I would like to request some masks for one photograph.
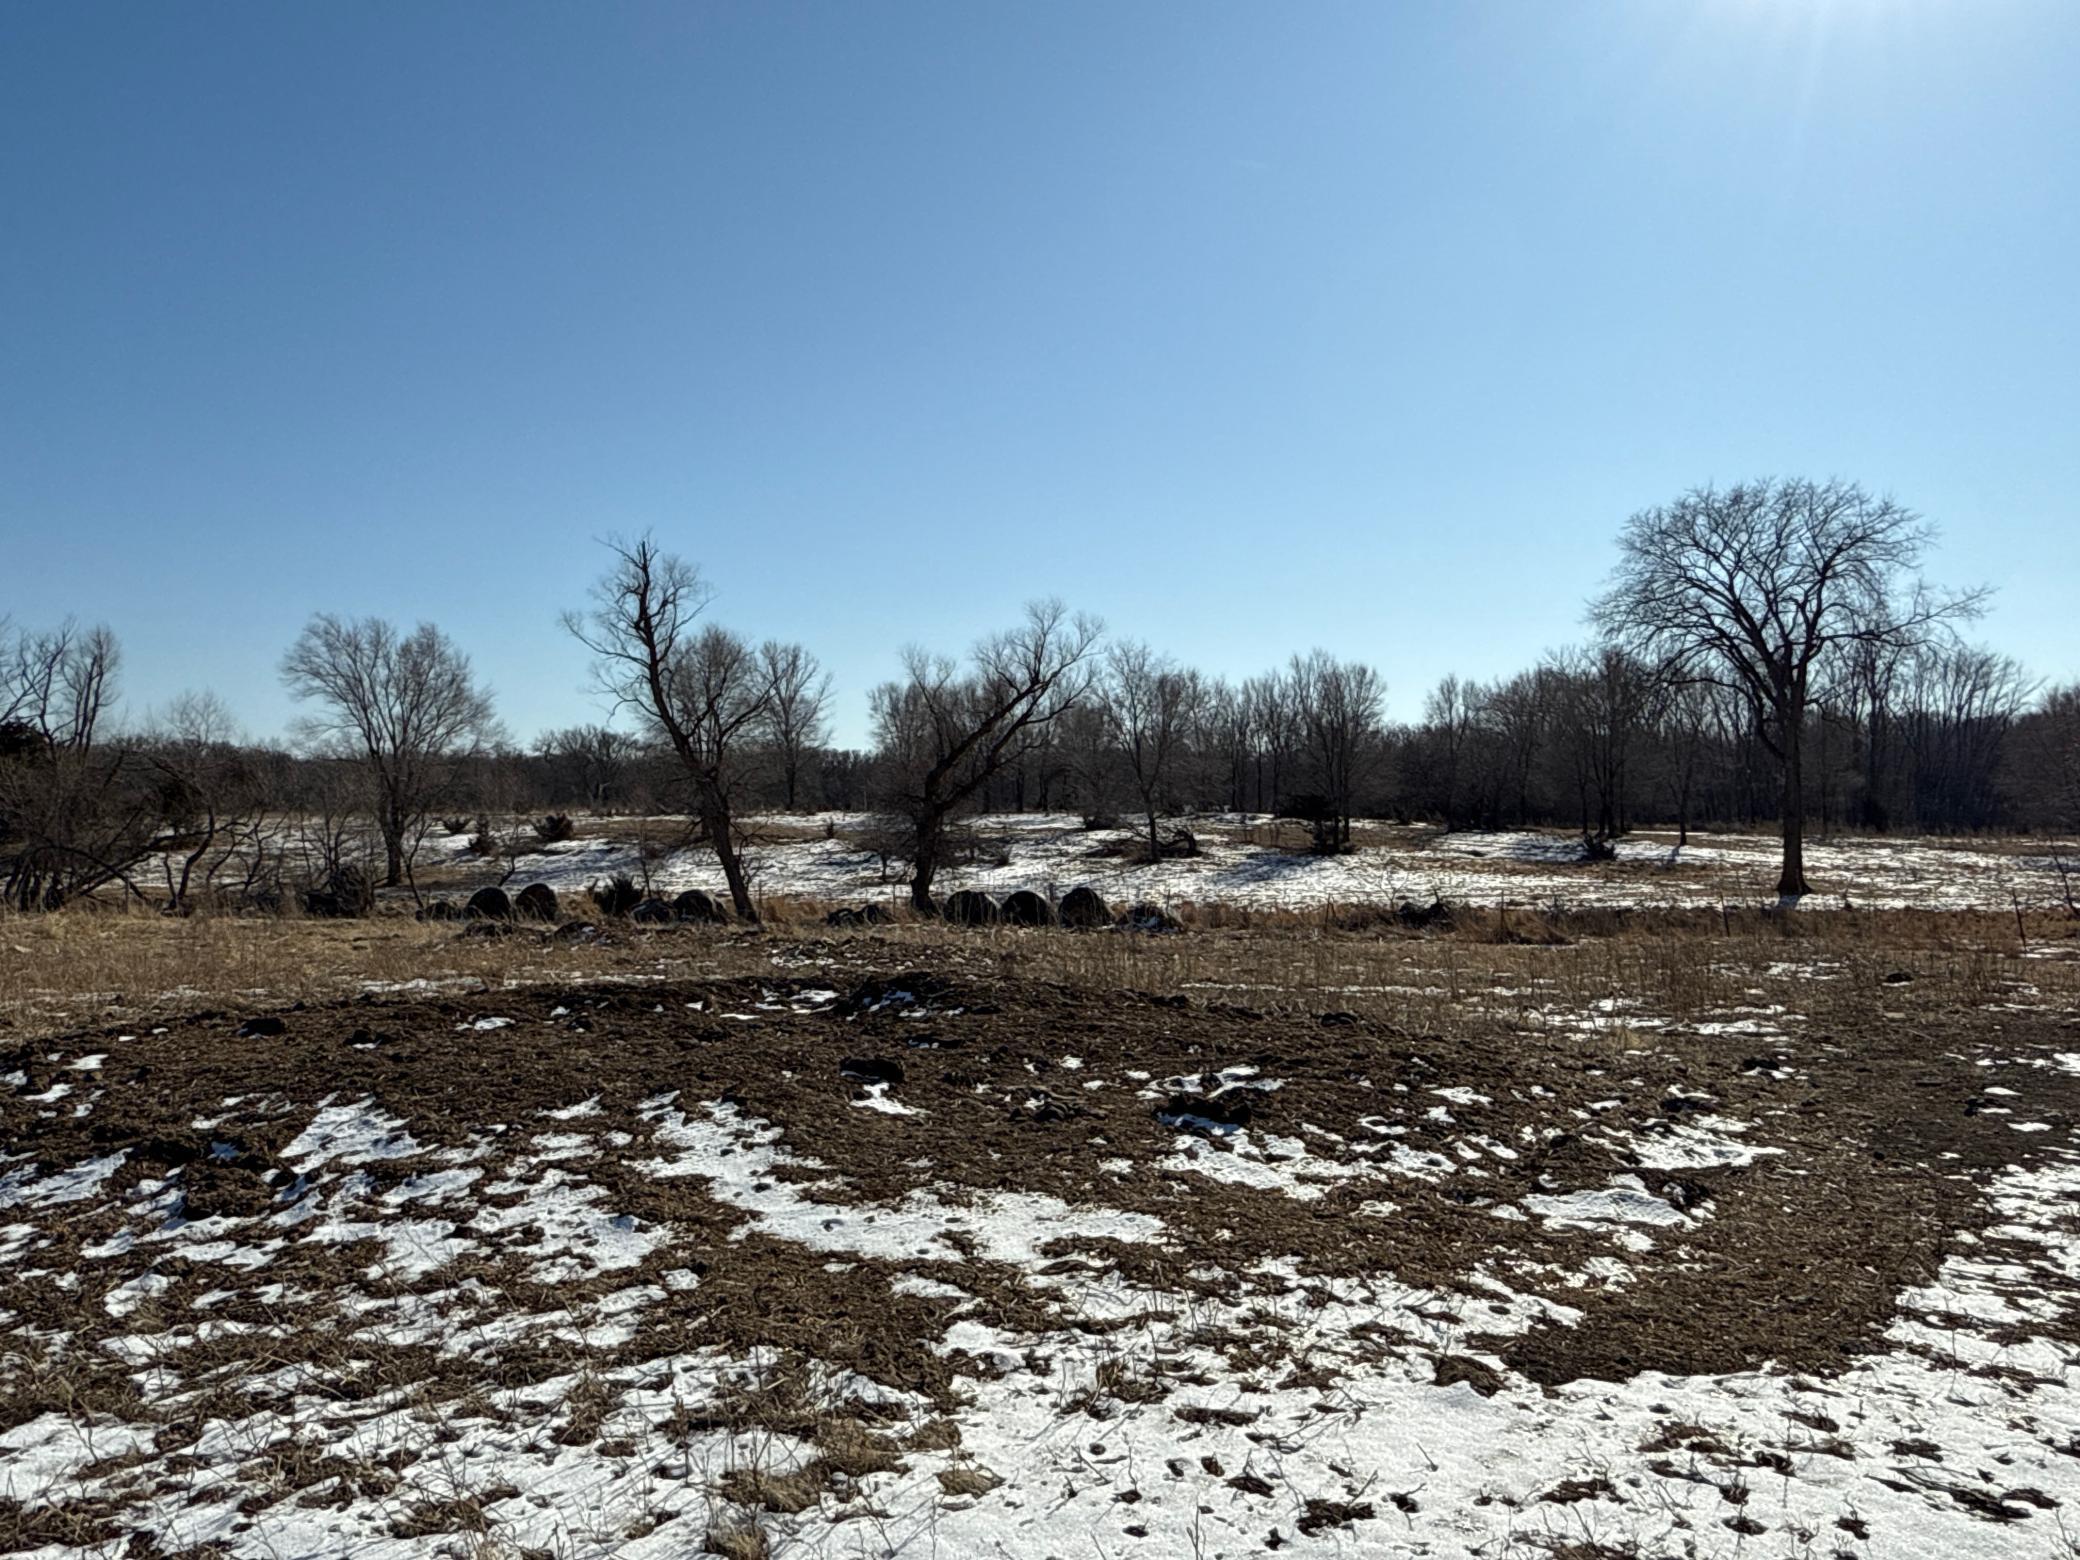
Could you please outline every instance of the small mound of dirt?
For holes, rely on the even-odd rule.
[[[955,983],[946,976],[927,971],[911,970],[892,975],[869,978],[856,985],[833,1008],[834,1013],[849,1017],[869,1013],[904,1010],[920,1006],[936,1007],[950,1005],[943,1000],[956,991]]]
[[[1208,1131],[1246,1127],[1251,1124],[1259,1102],[1254,1097],[1258,1091],[1243,1089],[1231,1089],[1210,1095],[1179,1092],[1170,1094],[1152,1113],[1165,1124],[1191,1130]]]
[[[838,1064],[840,1076],[854,1082],[873,1084],[899,1085],[904,1081],[905,1071],[900,1063],[891,1059],[872,1057],[846,1057]]]

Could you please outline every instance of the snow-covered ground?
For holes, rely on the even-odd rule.
[[[1614,863],[1583,863],[1573,838],[1533,832],[1473,833],[1399,829],[1407,843],[1363,846],[1347,855],[1325,857],[1238,841],[1232,818],[1200,831],[1201,854],[1141,867],[1096,853],[1128,837],[1124,831],[1085,831],[1063,814],[995,815],[975,821],[974,832],[1008,858],[1008,865],[949,866],[937,881],[939,893],[975,887],[998,895],[1030,888],[1053,897],[1089,883],[1115,905],[1146,901],[1277,909],[1441,899],[1485,905],[1704,907],[1775,902],[1778,845],[1770,836],[1694,834],[1683,848],[1657,835],[1620,841]],[[1808,843],[1809,908],[2009,909],[2062,903],[2063,885],[2052,855],[2057,848],[2080,873],[2080,848],[2045,843],[2012,853],[1935,841],[1860,838]],[[856,842],[859,814],[785,819],[787,838],[749,849],[752,876],[758,893],[837,903],[902,897],[899,868],[885,880],[881,862]],[[693,887],[719,893],[724,883],[711,853],[689,849],[645,865],[634,846],[605,837],[569,841],[521,856],[509,884],[543,881],[564,894],[625,872],[665,896]]]
[[[238,1556],[684,1556],[706,1547],[740,1555],[1243,1557],[1267,1552],[1415,1557],[1832,1556],[1896,1560],[2068,1557],[2080,1496],[2080,1398],[2067,1297],[2079,1280],[2080,1124],[2031,1097],[2080,1069],[2080,1054],[1988,1051],[1981,1100],[2038,1153],[1991,1180],[1996,1223],[1906,1294],[1880,1348],[1828,1378],[1778,1368],[1539,1385],[1511,1373],[1497,1348],[1532,1326],[1575,1328],[1584,1316],[1506,1261],[1479,1262],[1450,1288],[1308,1270],[1291,1260],[1166,1269],[1119,1260],[1188,1250],[1168,1220],[1119,1206],[1135,1164],[1090,1148],[1099,1188],[1086,1202],[948,1181],[875,1206],[847,1195],[847,1169],[739,1103],[664,1089],[619,1113],[592,1092],[436,1135],[402,1102],[342,1091],[292,1111],[279,1096],[221,1096],[188,1123],[207,1151],[188,1168],[137,1170],[130,1147],[64,1165],[0,1159],[0,1248],[8,1386],[39,1409],[0,1430],[0,1492],[22,1551],[49,1558],[195,1551]],[[1713,1216],[1620,1169],[1599,1183],[1484,1204],[1491,1171],[1566,1131],[1645,1171],[1782,1165],[1771,1122],[1693,1109],[1668,1130],[1641,1137],[1598,1099],[1500,1135],[1483,1125],[1498,1096],[1463,1083],[1387,1090],[1353,1137],[1306,1124],[1275,1134],[1221,1105],[1280,1093],[1275,1055],[1171,1079],[1057,1058],[1058,1087],[1152,1101],[1169,1144],[1155,1171],[1283,1200],[1298,1221],[1329,1185],[1362,1185],[1362,1218],[1389,1220],[1414,1187],[1455,1186],[1502,1231],[1540,1226],[1578,1233],[1588,1252],[1563,1282],[1584,1296],[1625,1288]],[[690,1227],[714,1219],[806,1276],[901,1268],[888,1293],[938,1305],[928,1349],[967,1362],[955,1407],[887,1379],[684,1335],[669,1353],[631,1347],[702,1304],[720,1276],[679,1256]],[[136,1036],[37,1055],[38,1078],[7,1081],[38,1120],[134,1110]],[[253,1205],[205,1206],[196,1179],[265,1124],[280,1174]],[[762,1026],[829,1017],[838,993],[810,988],[688,1010],[685,1022],[727,1021],[755,1048]],[[929,1117],[878,1084],[851,1100],[892,1157],[938,1152]],[[470,1048],[572,1020],[562,1006],[544,1015],[485,1010],[410,1043]],[[78,1350],[121,1362],[131,1394],[66,1395]],[[813,1412],[787,1429],[744,1427],[739,1405],[781,1392]],[[440,1364],[482,1376],[474,1390],[430,1397],[419,1389]],[[98,1296],[95,1326],[61,1322],[51,1296]],[[549,1339],[561,1364],[516,1373],[509,1350]],[[1204,1093],[1213,1117],[1163,1112],[1177,1089]],[[894,990],[882,999],[933,1028],[930,1002]],[[353,1048],[397,1045],[374,1008]],[[774,1289],[733,1303],[802,1308],[800,1292]],[[1798,1017],[1770,1007],[1758,1036],[1798,1031]],[[1593,1040],[1605,1010],[1567,1021]]]

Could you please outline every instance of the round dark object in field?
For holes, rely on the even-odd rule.
[[[512,902],[502,889],[493,886],[483,888],[473,893],[467,904],[466,913],[470,918],[496,920],[509,920],[513,914]]]
[[[900,1063],[889,1059],[870,1057],[847,1057],[840,1062],[839,1071],[841,1076],[854,1082],[891,1085],[903,1083],[905,1073]]]
[[[1085,884],[1071,889],[1061,902],[1058,911],[1059,923],[1066,927],[1086,929],[1109,925],[1113,918],[1109,906],[1095,890]]]
[[[693,922],[719,922],[726,918],[718,902],[706,892],[696,889],[689,889],[679,894],[672,902],[672,908],[678,919]]]
[[[428,903],[417,912],[416,919],[423,921],[447,921],[457,919],[460,913],[456,906],[450,901],[443,899],[437,899]]]
[[[1006,922],[1026,926],[1049,926],[1055,924],[1057,919],[1056,911],[1046,898],[1031,890],[1020,890],[1008,896],[1003,903],[1000,913]]]
[[[556,894],[547,884],[537,882],[524,887],[515,898],[514,902],[517,913],[528,919],[549,922],[558,918],[560,908]]]
[[[672,906],[664,901],[655,899],[646,899],[636,904],[629,913],[630,919],[640,924],[652,925],[673,923],[677,918]]]
[[[248,1019],[240,1025],[236,1035],[242,1038],[277,1037],[286,1033],[286,1023],[281,1017],[274,1015],[262,1015]]]
[[[942,913],[944,919],[958,925],[978,926],[996,922],[1000,915],[999,906],[990,896],[980,891],[971,889],[959,891],[949,896],[944,905]]]
[[[1181,923],[1165,909],[1151,902],[1133,904],[1125,913],[1120,924],[1130,931],[1146,933],[1166,933],[1182,931]]]

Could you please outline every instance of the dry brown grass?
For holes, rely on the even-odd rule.
[[[1465,1002],[1533,1017],[1543,1007],[1625,997],[1674,1019],[1737,1003],[1758,968],[1781,962],[1790,972],[1828,958],[1895,963],[1919,977],[1987,994],[2004,981],[2026,982],[2080,1005],[2080,923],[2065,915],[1895,911],[1772,915],[1761,912],[1583,910],[1558,917],[1521,910],[1461,910],[1449,931],[1408,932],[1372,905],[1269,912],[1186,906],[1186,933],[1154,936],[998,927],[962,929],[908,917],[868,930],[829,932],[817,903],[772,900],[762,928],[670,927],[652,932],[616,924],[599,940],[557,940],[531,928],[489,939],[391,912],[360,922],[201,915],[177,920],[139,911],[86,908],[45,916],[0,915],[0,1033],[43,1033],[93,1023],[141,1023],[202,1008],[273,1007],[414,982],[487,990],[561,982],[751,975],[825,958],[849,963],[967,959],[973,966],[1095,990],[1141,990],[1265,1008],[1342,1009],[1424,1025]]]

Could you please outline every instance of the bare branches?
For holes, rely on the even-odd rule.
[[[1621,561],[1610,589],[1591,606],[1591,618],[1607,636],[1682,677],[1715,682],[1740,691],[1753,713],[1756,735],[1777,759],[1784,779],[1782,894],[1806,893],[1802,861],[1803,789],[1800,751],[1808,706],[1827,663],[1857,646],[1911,648],[1982,608],[1985,592],[1941,593],[1911,576],[1934,533],[1920,518],[1893,501],[1839,481],[1766,480],[1727,488],[1693,490],[1669,506],[1633,515],[1620,535]]]
[[[607,572],[594,586],[591,613],[566,613],[564,626],[595,655],[595,676],[618,708],[631,709],[676,756],[694,788],[698,810],[727,882],[736,913],[749,921],[758,919],[737,837],[736,811],[746,751],[754,737],[772,730],[783,675],[790,678],[790,719],[806,731],[821,714],[815,662],[797,647],[766,646],[758,650],[725,628],[699,622],[714,594],[693,565],[660,550],[651,537],[605,543],[613,557]]]
[[[454,775],[457,762],[498,739],[491,694],[475,681],[468,658],[432,624],[421,624],[407,636],[377,617],[353,620],[322,613],[314,616],[284,657],[280,675],[292,695],[317,707],[299,726],[314,747],[360,758],[372,784],[374,814],[385,844],[387,885],[399,885],[406,865],[407,842],[435,806]]]
[[[871,696],[877,744],[883,755],[892,801],[913,824],[914,834],[912,901],[928,912],[945,824],[952,812],[1022,754],[1027,744],[1086,696],[1096,673],[1092,663],[1103,627],[1094,617],[1071,615],[1059,600],[1030,603],[1022,625],[979,642],[964,673],[951,658],[910,647],[903,652],[905,679],[878,687]]]

